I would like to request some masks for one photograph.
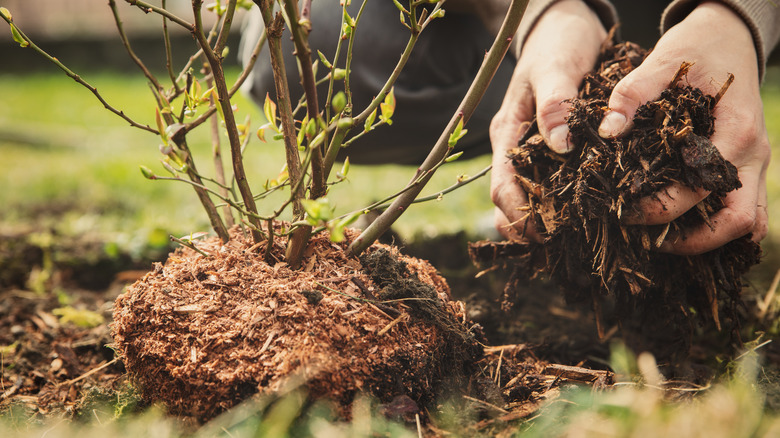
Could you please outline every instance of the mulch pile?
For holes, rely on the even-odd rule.
[[[740,187],[736,168],[722,157],[709,138],[713,132],[713,109],[733,78],[729,77],[717,96],[708,96],[684,83],[689,64],[684,64],[658,99],[639,107],[630,132],[620,138],[602,139],[597,131],[614,85],[644,60],[646,52],[633,43],[604,44],[596,69],[585,78],[567,119],[574,151],[563,156],[550,151],[534,122],[510,157],[517,172],[516,180],[528,195],[530,223],[544,238],[544,243],[512,244],[479,243],[471,248],[476,260],[493,260],[508,256],[515,260],[515,279],[545,276],[560,284],[570,302],[589,302],[596,311],[602,336],[605,330],[603,306],[610,300],[619,324],[642,331],[636,336],[642,347],[663,357],[686,354],[697,315],[700,323],[709,323],[718,328],[738,329],[737,310],[743,285],[741,278],[760,258],[760,247],[746,236],[705,254],[694,256],[676,256],[655,251],[665,239],[685,239],[685,229],[710,224],[711,216],[724,207],[725,194]],[[676,183],[692,188],[712,191],[698,206],[669,224],[654,226],[625,225],[622,217],[633,212],[639,200]]]
[[[268,264],[241,232],[234,229],[233,238],[224,246],[215,238],[197,244],[209,258],[187,248],[179,249],[116,300],[113,327],[117,349],[131,375],[140,383],[145,399],[164,401],[173,412],[208,419],[256,393],[282,393],[303,384],[312,398],[327,398],[348,405],[357,392],[367,392],[385,401],[403,395],[423,404],[432,402],[442,393],[443,381],[467,378],[482,353],[475,333],[466,321],[463,303],[450,301],[448,285],[427,262],[395,254],[391,248],[377,245],[361,261],[344,256],[347,243],[333,244],[325,234],[315,236],[308,247],[302,270],[292,270],[283,262]],[[278,260],[284,252],[283,241],[277,239]]]

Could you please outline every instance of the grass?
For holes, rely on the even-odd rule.
[[[102,108],[90,93],[63,75],[35,74],[27,76],[0,76],[6,104],[0,110],[0,183],[12,189],[0,192],[0,204],[8,206],[0,216],[5,223],[27,221],[35,211],[39,220],[47,224],[46,212],[65,208],[72,213],[64,222],[57,216],[58,226],[78,232],[86,228],[106,231],[161,228],[181,233],[206,229],[208,224],[193,191],[183,183],[144,180],[137,168],[145,164],[161,175],[166,173],[159,163],[158,139],[151,134],[127,127],[125,122]],[[429,235],[464,230],[475,234],[492,209],[488,194],[488,178],[482,179],[441,200],[413,206],[395,227],[402,236],[409,238],[420,233]],[[414,168],[407,166],[352,166],[348,181],[333,189],[329,197],[341,214],[364,206],[393,190],[401,189],[413,174]],[[137,120],[154,126],[154,108],[148,98],[151,94],[143,79],[102,73],[84,76],[115,106]],[[245,154],[249,179],[258,191],[262,183],[276,176],[284,162],[282,145],[273,143],[263,144],[254,135]],[[488,156],[473,160],[451,163],[444,167],[425,192],[431,193],[451,185],[459,175],[476,173],[489,164]],[[189,138],[202,172],[209,173],[211,140],[206,126]],[[262,118],[258,109],[249,101],[238,98],[239,120],[248,114],[256,128]],[[259,207],[269,213],[278,203],[278,196]]]

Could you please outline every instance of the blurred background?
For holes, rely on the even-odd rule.
[[[93,95],[31,49],[21,47],[13,41],[7,25],[0,23],[0,87],[3,103],[0,107],[0,230],[7,235],[36,228],[69,235],[93,235],[125,248],[143,248],[154,242],[164,243],[169,233],[180,235],[209,229],[206,219],[192,190],[184,184],[144,179],[138,169],[141,164],[160,174],[165,173],[160,164],[159,139],[148,133],[128,127],[124,121],[102,108]],[[146,81],[128,57],[116,33],[114,21],[106,0],[0,0],[0,4],[12,12],[15,24],[43,48],[95,86],[110,103],[141,123],[154,125],[154,103]],[[490,236],[492,217],[488,177],[436,201],[414,206],[396,225],[396,231],[406,240],[462,231],[472,239]],[[414,172],[414,167],[392,166],[353,166],[349,180],[331,196],[340,214],[363,206],[394,188],[400,189]],[[155,73],[166,79],[164,50],[161,41],[161,18],[117,0],[119,12],[134,50]],[[621,36],[649,47],[658,36],[658,18],[667,1],[625,1],[616,3],[625,24]],[[283,163],[283,151],[278,143],[261,143],[254,137],[245,152],[250,180],[259,184],[276,176]],[[780,143],[780,49],[772,58],[763,89],[766,117],[775,154]],[[761,281],[769,280],[780,264],[776,263],[780,228],[780,173],[775,159],[769,171],[770,215],[771,225],[766,247],[767,273]],[[445,165],[424,193],[431,193],[453,184],[459,176],[474,175],[490,163],[487,156]],[[190,34],[169,23],[177,72],[196,48]],[[229,82],[240,74],[236,58],[243,11],[237,17],[229,43]],[[207,127],[190,138],[197,159],[209,163],[212,145]],[[246,99],[238,98],[238,120],[248,120],[253,133],[263,119],[256,107]],[[191,16],[190,0],[169,0],[166,8],[185,19]],[[278,203],[273,200],[260,208],[269,211]]]

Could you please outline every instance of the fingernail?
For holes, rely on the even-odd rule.
[[[564,154],[570,152],[573,148],[571,144],[568,139],[569,135],[569,130],[567,125],[560,125],[550,130],[550,148],[555,152],[560,154]]]
[[[609,111],[604,117],[599,127],[598,132],[602,138],[612,138],[616,137],[621,133],[625,126],[627,121],[626,117],[621,113],[613,111]]]

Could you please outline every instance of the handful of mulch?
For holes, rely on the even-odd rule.
[[[725,318],[736,322],[736,309],[742,287],[741,276],[760,258],[760,247],[746,236],[708,253],[695,256],[679,256],[657,252],[663,241],[673,235],[685,239],[685,230],[710,221],[710,217],[724,206],[724,195],[741,186],[735,166],[724,159],[709,139],[713,132],[713,109],[734,78],[729,78],[716,96],[705,95],[698,89],[683,84],[690,64],[684,64],[658,99],[641,106],[634,117],[632,131],[620,138],[602,139],[597,132],[614,85],[644,60],[646,52],[635,44],[627,42],[619,44],[605,43],[596,70],[585,77],[567,120],[574,151],[564,156],[550,151],[534,123],[510,155],[517,173],[516,179],[529,197],[529,224],[545,238],[543,244],[477,244],[472,247],[472,257],[481,260],[508,255],[517,260],[515,278],[531,277],[542,274],[560,283],[569,299],[591,299],[599,321],[600,334],[605,333],[600,309],[606,297],[614,297],[618,322],[623,323],[638,317],[669,327],[674,314],[683,326],[691,327],[690,312],[700,315],[720,329]],[[675,183],[713,192],[694,208],[669,224],[656,226],[626,225],[621,218],[634,209],[641,198],[652,195]]]

